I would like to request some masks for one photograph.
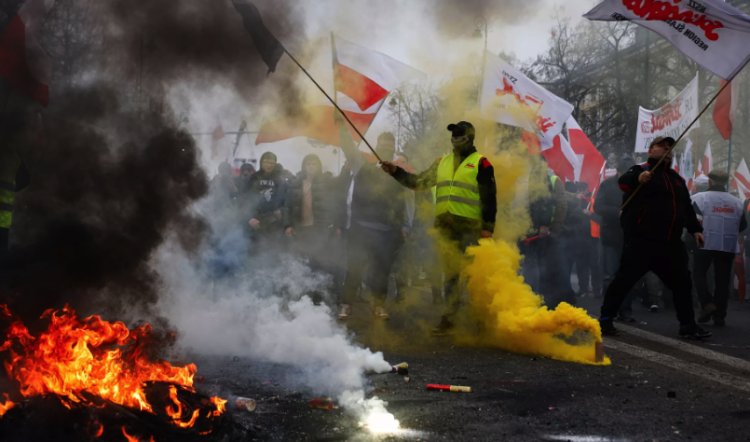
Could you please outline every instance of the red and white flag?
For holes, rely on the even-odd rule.
[[[336,37],[333,47],[334,84],[338,92],[337,103],[360,133],[364,134],[373,122],[389,93],[403,83],[423,78],[423,73],[384,54]],[[298,136],[306,136],[330,145],[340,145],[339,132],[334,118],[335,108],[329,104],[319,104],[300,109],[300,114],[263,123],[256,139],[256,144],[278,141]],[[359,141],[359,135],[349,126],[350,133],[355,141]]]
[[[383,101],[390,92],[406,81],[423,78],[424,74],[417,70],[384,54],[355,44],[341,38],[333,38],[334,73],[336,90],[350,97],[357,105],[360,111],[364,111],[376,104]]]
[[[626,20],[631,21],[655,32],[669,41],[681,52],[706,69],[725,79],[731,79],[750,59],[750,17],[738,9],[721,0],[683,0],[661,1],[605,0],[583,16],[591,20],[615,21]]]
[[[740,195],[743,199],[747,199],[750,195],[750,169],[749,171],[744,157],[738,166],[735,171],[733,177]]]
[[[493,121],[521,128],[534,133],[539,137],[542,148],[552,146],[554,137],[562,131],[564,123],[571,114],[573,109],[571,104],[551,93],[527,77],[521,72],[497,56],[488,52],[486,56],[486,64],[479,105],[483,116]]]
[[[574,152],[566,138],[559,134],[553,138],[551,146],[542,149],[541,154],[545,159],[549,168],[553,170],[557,176],[567,182],[572,182],[576,181],[576,176],[580,174],[582,163],[582,158]]]
[[[605,161],[603,157],[583,131],[574,118],[571,116],[567,119],[566,124],[568,139],[573,151],[578,155],[582,157],[580,172],[576,177],[576,181],[586,182],[589,191],[592,191],[598,186]]]
[[[4,78],[11,87],[46,107],[49,101],[48,78],[49,74],[48,57],[41,47],[38,40],[39,31],[44,16],[51,6],[51,2],[47,0],[25,0],[15,12],[10,6],[1,6],[10,9],[0,11],[8,16],[7,22],[0,29],[0,77]],[[18,2],[5,2],[13,4]]]
[[[726,87],[718,96],[714,105],[713,114],[713,120],[719,132],[724,139],[728,140],[731,136],[734,117],[738,101],[738,89],[735,81]],[[721,80],[720,87],[722,87],[726,84],[726,80]]]

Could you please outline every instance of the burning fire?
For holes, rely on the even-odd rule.
[[[193,381],[197,369],[196,365],[174,366],[165,361],[154,361],[148,357],[146,346],[152,332],[150,325],[146,324],[130,330],[123,322],[107,322],[96,314],[79,320],[73,310],[67,306],[61,310],[48,310],[41,316],[50,320],[48,329],[34,337],[22,322],[15,319],[6,305],[0,305],[0,313],[12,321],[0,350],[8,355],[4,365],[10,378],[18,382],[21,396],[28,397],[56,394],[67,408],[81,405],[94,406],[92,399],[99,398],[124,406],[155,414],[154,407],[147,399],[145,388],[148,383],[159,382],[169,384],[169,403],[164,411],[173,424],[181,428],[192,428],[202,412],[208,419],[219,416],[226,410],[226,401],[218,397],[211,397],[209,406],[191,411],[186,409],[177,396],[177,386],[194,393]],[[16,405],[6,393],[5,400],[0,403],[0,417]],[[122,433],[129,438],[123,426]]]

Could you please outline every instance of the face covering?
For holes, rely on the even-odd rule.
[[[454,137],[450,138],[454,149],[460,150],[464,150],[469,147],[471,146],[471,142],[470,138],[466,135],[461,135],[463,136]]]

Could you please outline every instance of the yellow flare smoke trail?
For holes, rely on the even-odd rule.
[[[514,352],[547,356],[555,359],[586,364],[608,365],[612,362],[606,356],[602,362],[595,362],[595,344],[602,339],[598,321],[587,314],[583,309],[562,302],[555,310],[549,310],[543,303],[543,299],[532,290],[519,274],[521,256],[516,246],[502,240],[482,240],[478,246],[470,247],[467,251],[471,261],[464,270],[467,281],[471,305],[475,315],[482,319],[486,328],[484,336],[478,339],[479,343],[497,346]]]

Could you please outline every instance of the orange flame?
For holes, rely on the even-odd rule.
[[[8,394],[3,394],[3,395],[5,399],[3,402],[0,402],[0,417],[1,417],[9,410],[15,406],[14,402],[10,400]]]
[[[103,424],[97,421],[96,423],[95,421],[96,429],[93,436],[96,438],[98,438],[102,436],[104,432],[104,428]]]
[[[128,442],[140,442],[140,439],[127,433],[125,426],[122,426],[121,429],[122,433]]]
[[[162,382],[170,384],[170,397],[176,406],[167,406],[167,413],[178,427],[185,428],[193,426],[200,410],[192,411],[190,420],[182,421],[183,408],[177,397],[176,384],[194,393],[193,380],[198,368],[193,363],[182,366],[174,366],[165,361],[153,361],[147,356],[146,344],[151,334],[151,326],[146,324],[130,330],[122,321],[108,322],[96,314],[79,320],[72,308],[66,307],[58,311],[48,310],[41,316],[50,320],[48,329],[34,337],[22,322],[15,320],[9,327],[6,340],[0,347],[0,352],[7,352],[9,357],[4,365],[8,374],[20,384],[20,392],[23,397],[51,394],[59,395],[66,406],[91,405],[91,396],[97,396],[117,404],[154,413],[153,406],[148,402],[144,388],[148,382]],[[226,400],[216,397],[210,399],[212,406],[209,416],[218,416],[224,413]],[[0,405],[0,416],[14,405],[6,395],[6,402]],[[0,312],[12,319],[12,315],[6,305],[0,305]],[[123,427],[123,433],[130,440]]]

